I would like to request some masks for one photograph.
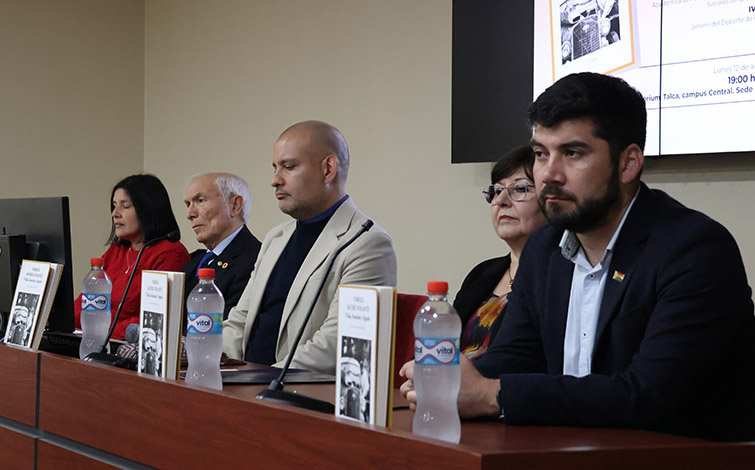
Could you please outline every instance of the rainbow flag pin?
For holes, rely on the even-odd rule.
[[[624,278],[625,278],[625,274],[618,271],[614,271],[613,278],[613,280],[615,280],[619,282],[623,282]]]

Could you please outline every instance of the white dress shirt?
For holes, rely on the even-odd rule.
[[[601,260],[593,267],[589,261],[575,233],[566,230],[563,235],[560,244],[562,255],[574,263],[574,268],[569,302],[564,344],[563,374],[580,377],[590,374],[597,324],[601,303],[613,252],[613,248],[626,219],[636,199],[635,194],[617,228],[608,244]]]
[[[243,224],[236,230],[217,245],[215,247],[212,251],[213,251],[216,257],[219,257],[227,246],[229,245],[244,226]]]

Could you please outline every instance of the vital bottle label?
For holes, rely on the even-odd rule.
[[[459,338],[415,338],[415,360],[417,364],[426,365],[459,365]]]
[[[101,311],[110,310],[110,294],[82,294],[81,298],[82,302],[81,311]]]
[[[188,327],[187,334],[202,334],[207,335],[222,334],[222,324],[223,316],[222,312],[209,314],[205,313],[196,313],[188,312]]]

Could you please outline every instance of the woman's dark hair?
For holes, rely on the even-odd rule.
[[[166,188],[156,176],[149,174],[137,174],[125,178],[117,183],[112,189],[110,201],[110,208],[111,214],[114,209],[113,201],[116,190],[123,189],[128,195],[132,203],[141,227],[143,238],[145,242],[178,230],[178,225],[173,213]],[[116,243],[124,245],[130,245],[129,241],[119,239],[115,234],[115,229],[111,218],[111,233],[107,244]]]
[[[496,163],[491,171],[491,184],[495,184],[502,179],[510,176],[521,169],[523,169],[527,177],[530,181],[534,181],[533,174],[534,154],[532,148],[528,145],[515,148],[503,157]]]

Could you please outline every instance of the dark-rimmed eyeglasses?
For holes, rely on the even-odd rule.
[[[505,191],[511,201],[518,202],[526,200],[529,194],[534,194],[535,186],[526,181],[517,181],[507,186],[497,185],[490,185],[483,188],[482,192],[485,198],[486,202],[491,203]]]

